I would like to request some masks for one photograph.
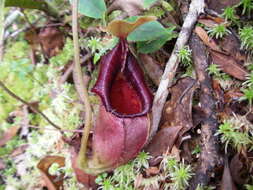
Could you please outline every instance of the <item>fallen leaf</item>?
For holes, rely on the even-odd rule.
[[[161,128],[177,126],[181,126],[183,127],[181,131],[180,132],[180,136],[182,135],[193,127],[192,120],[192,100],[193,94],[197,86],[195,80],[189,77],[188,77],[180,79],[170,90],[171,95],[171,99],[165,104],[165,106],[162,118],[162,124]]]
[[[231,7],[239,3],[241,1],[239,0],[207,0],[207,2],[206,2],[209,9],[211,9],[219,13],[219,14],[223,13],[223,10],[227,7]]]
[[[161,68],[159,63],[154,59],[150,56],[146,54],[140,54],[140,58],[146,71],[148,75],[154,83],[158,86],[160,82],[160,79],[163,73],[162,68]]]
[[[241,65],[237,63],[235,59],[231,56],[226,55],[221,53],[211,50],[209,51],[212,59],[213,63],[219,65],[221,70],[226,73],[232,76],[237,79],[242,80],[246,80],[246,75],[247,77],[248,73]]]
[[[143,5],[143,1],[141,0],[114,0],[110,7],[108,9],[109,13],[110,12],[113,10],[122,10],[128,14],[128,16],[135,16],[140,14],[144,9]]]
[[[192,116],[192,98],[194,91],[196,87],[195,80],[189,77],[181,79],[171,88],[171,98],[165,105],[164,111],[161,123],[162,123],[161,128],[151,141],[148,147],[147,146],[147,151],[154,157],[161,156],[165,152],[170,152],[173,146],[179,137],[179,145],[181,142],[182,135],[193,127]]]
[[[237,184],[241,185],[246,183],[247,178],[243,177],[242,175],[243,163],[241,159],[240,160],[240,155],[238,152],[231,160],[230,164],[231,174],[231,175],[233,179]]]
[[[63,48],[64,44],[64,35],[57,27],[53,27],[53,26],[51,27],[47,27],[41,28],[38,34],[39,39],[42,46],[43,50],[45,53],[49,58],[54,56],[58,54],[61,49]]]
[[[194,31],[203,42],[204,44],[213,50],[220,52],[223,52],[216,42],[211,38],[210,39],[207,33],[202,27],[196,26]]]
[[[20,128],[20,126],[14,126],[7,129],[7,130],[3,135],[0,140],[0,147],[3,146],[10,140],[15,136],[16,136],[17,133]]]
[[[152,165],[156,165],[160,161],[162,160],[158,160],[156,157],[160,156],[165,152],[171,152],[172,148],[178,137],[179,132],[182,128],[184,126],[175,126],[173,127],[166,127],[158,131],[158,132],[151,141],[149,145],[146,150],[146,151],[150,153],[150,155],[155,159],[151,159],[151,161]]]
[[[237,190],[237,189],[234,183],[233,182],[231,175],[229,166],[228,161],[227,159],[226,159],[224,168],[223,173],[221,184],[221,190]]]
[[[229,33],[231,34],[226,35],[220,40],[218,42],[219,46],[221,47],[224,52],[228,53],[228,54],[236,59],[238,63],[242,63],[241,64],[245,62],[247,58],[246,54],[240,49],[241,45],[239,40],[233,33]]]
[[[224,98],[224,92],[220,85],[219,81],[217,80],[213,80],[212,86],[214,91],[214,95],[216,99],[216,106],[218,111],[222,111],[224,108],[225,101]]]
[[[223,18],[219,17],[215,17],[208,15],[204,16],[203,16],[198,19],[198,22],[205,25],[207,27],[212,28],[220,24],[224,24],[226,26],[230,25],[228,24],[230,23],[225,23],[225,20]]]
[[[56,163],[60,166],[58,167],[64,167],[65,165],[65,158],[60,156],[47,156],[41,160],[40,161],[37,166],[37,167],[40,171],[47,187],[48,189],[49,190],[59,190],[63,189],[63,179],[64,175],[58,176],[53,176],[49,174],[49,169],[52,164]]]
[[[159,174],[160,171],[158,167],[150,167],[146,169],[145,172],[147,176],[150,176]]]

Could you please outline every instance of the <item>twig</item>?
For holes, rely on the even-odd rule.
[[[150,134],[150,139],[149,137],[150,141],[154,135],[155,135],[159,125],[163,108],[167,98],[168,94],[168,89],[172,84],[173,79],[175,75],[179,63],[178,61],[178,57],[177,53],[187,42],[191,34],[193,27],[195,24],[197,20],[199,14],[203,12],[204,6],[204,0],[192,0],[189,11],[186,17],[181,30],[178,37],[174,48],[169,60],[168,61],[166,65],[166,67],[161,79],[158,89],[154,98],[152,110],[152,124]]]
[[[32,128],[46,130],[52,130],[56,131],[54,130],[59,131],[58,129],[52,129],[44,127],[39,127],[31,125],[27,125],[27,127]],[[78,133],[82,133],[84,131],[82,130],[75,130],[61,129],[61,131],[66,132]]]
[[[75,64],[71,63],[60,79],[59,83],[62,84],[67,81],[68,78],[73,71],[74,65]],[[81,64],[86,62],[87,60],[91,58],[92,54],[91,56],[91,53],[89,53],[85,55],[81,60]]]
[[[4,10],[5,0],[1,0],[0,3],[0,63],[3,59],[4,45]]]
[[[65,136],[60,127],[52,122],[46,115],[33,105],[27,102],[15,94],[10,90],[6,87],[2,81],[0,81],[0,87],[2,87],[2,89],[15,99],[21,102],[31,108],[35,113],[39,114],[50,124],[56,129],[60,131],[63,136]]]
[[[190,42],[191,50],[192,48],[193,58],[194,62],[198,80],[200,84],[200,101],[201,107],[205,115],[205,118],[202,124],[201,129],[202,150],[200,156],[199,161],[199,165],[197,169],[196,174],[193,179],[189,190],[195,190],[198,184],[207,185],[210,181],[211,176],[215,171],[215,169],[219,168],[222,164],[222,158],[219,151],[218,137],[214,135],[217,131],[218,123],[215,109],[215,105],[216,101],[213,94],[212,83],[211,78],[206,71],[208,67],[208,58],[206,54],[206,47],[196,35],[193,33]]]
[[[80,53],[78,39],[78,4],[79,0],[73,0],[72,9],[72,29],[73,33],[74,53],[74,62],[73,77],[76,89],[82,102],[83,104],[84,102],[85,118],[85,123],[83,131],[83,135],[81,141],[81,145],[80,150],[78,154],[78,164],[80,168],[85,168],[87,163],[86,162],[86,156],[88,139],[90,131],[91,125],[91,107],[89,102],[88,91],[87,87],[84,83],[81,67],[80,62]]]

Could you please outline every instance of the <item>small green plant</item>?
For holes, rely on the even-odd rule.
[[[246,26],[244,27],[239,30],[239,34],[241,42],[241,48],[245,49],[249,51],[253,51],[253,27],[251,26]]]
[[[253,99],[253,87],[251,86],[252,87],[242,89],[241,91],[242,91],[244,95],[240,98],[241,102],[243,100],[247,100],[249,102],[249,106],[251,107]]]
[[[210,37],[218,39],[224,37],[224,36],[229,34],[230,32],[226,27],[224,24],[220,24],[212,28],[209,28],[208,33],[210,36]]]
[[[191,56],[192,56],[190,47],[188,46],[184,46],[183,48],[178,51],[178,56],[180,61],[184,66],[188,66],[191,65],[192,61]]]
[[[239,151],[243,150],[241,149],[245,147],[246,147],[251,144],[252,144],[252,140],[249,136],[247,132],[243,132],[239,131],[240,127],[240,125],[235,124],[234,120],[232,119],[228,121],[226,121],[220,125],[218,130],[216,134],[214,135],[221,135],[221,142],[224,143],[225,143],[225,150],[227,153],[227,148],[229,144],[235,148]]]
[[[245,78],[248,79],[244,82],[243,83],[242,85],[248,87],[253,87],[253,71],[251,71],[251,73]]]
[[[182,163],[177,164],[174,168],[174,172],[172,172],[169,174],[170,178],[172,181],[173,182],[172,189],[179,190],[184,190],[189,185],[189,181],[193,175],[191,166],[189,165],[185,165],[183,161]]]
[[[102,48],[101,39],[96,37],[92,37],[88,40],[87,45],[87,47],[90,48],[90,49],[93,55],[97,50],[98,50]]]
[[[201,148],[200,145],[196,145],[196,146],[192,152],[193,156],[195,154],[199,154],[201,152]]]
[[[222,15],[227,21],[231,21],[237,23],[238,22],[238,18],[235,14],[235,8],[233,7],[226,7],[224,10],[223,14]]]
[[[151,157],[149,154],[149,153],[142,151],[142,153],[141,151],[135,160],[134,159],[134,164],[137,170],[139,170],[143,167],[147,169],[149,166],[149,162],[148,162]]]
[[[209,74],[210,75],[214,75],[216,77],[221,77],[221,70],[217,64],[210,64],[207,69],[207,70]]]
[[[180,162],[175,159],[174,157],[164,155],[162,160],[160,166],[164,171],[165,173],[165,177],[170,179],[173,182],[165,184],[166,189],[185,190],[188,185],[189,180],[190,180],[193,175],[191,166],[184,163],[184,161]]]
[[[243,15],[246,14],[249,16],[251,13],[253,9],[253,0],[241,0],[239,4],[236,6],[242,6],[243,9],[242,12]]]
[[[245,185],[246,189],[249,190],[253,190],[253,185],[247,185],[249,184]]]

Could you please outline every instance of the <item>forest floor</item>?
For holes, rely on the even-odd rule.
[[[66,0],[43,0],[39,1],[25,0],[5,0],[0,2],[0,190],[62,190],[94,189],[113,190],[209,190],[213,189],[226,190],[253,190],[253,15],[253,0],[177,0],[72,0],[72,4]]]

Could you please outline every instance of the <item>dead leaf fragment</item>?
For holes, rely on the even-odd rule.
[[[54,176],[50,175],[48,169],[49,171],[50,166],[55,163],[59,164],[59,167],[64,167],[65,165],[65,158],[60,156],[47,156],[41,160],[40,161],[37,166],[37,167],[40,171],[47,187],[50,190],[59,190],[63,189],[63,175],[59,176]]]
[[[48,57],[52,57],[56,55],[62,49],[64,45],[64,36],[62,32],[56,27],[45,27],[41,29],[38,35],[40,42],[42,46],[43,50]]]
[[[241,185],[246,183],[247,178],[244,177],[240,174],[242,174],[243,164],[242,160],[240,159],[240,155],[238,152],[232,159],[230,163],[231,175],[233,179],[236,183]]]
[[[237,190],[236,186],[235,185],[233,182],[231,175],[230,170],[228,163],[228,159],[227,161],[226,159],[223,173],[221,185],[221,190]]]
[[[176,126],[172,127],[166,127],[158,131],[158,132],[151,141],[149,146],[148,146],[146,151],[150,153],[152,157],[156,158],[156,157],[161,155],[165,152],[170,152],[174,144],[178,137],[179,132],[182,128],[182,126]],[[155,165],[154,160],[150,162],[152,162],[152,165]],[[158,162],[160,161],[156,159],[157,163]]]
[[[212,59],[213,63],[219,65],[222,71],[232,76],[237,79],[242,80],[246,80],[246,75],[247,77],[248,73],[240,64],[239,65],[236,61],[232,56],[225,55],[221,53],[210,50],[210,52]]]
[[[160,82],[160,79],[163,73],[162,69],[157,61],[155,60],[150,56],[146,54],[140,54],[140,58],[142,61],[143,65],[145,69],[148,74],[148,75],[154,83],[158,86]]]
[[[200,17],[198,20],[198,22],[205,25],[206,26],[212,28],[220,24],[224,24],[227,26],[228,25],[230,24],[227,23],[225,24],[225,20],[223,18],[219,17],[215,17],[207,15],[208,16]]]
[[[241,1],[239,0],[207,0],[207,2],[206,2],[209,9],[211,9],[219,13],[219,14],[223,13],[224,9],[227,7],[232,7],[232,6],[237,4]]]
[[[0,140],[0,147],[3,146],[16,135],[20,127],[21,126],[12,126],[14,127],[10,127],[3,135]]]
[[[141,0],[114,0],[110,7],[108,8],[108,12],[110,12],[114,10],[121,10],[127,13],[129,17],[130,16],[135,16],[140,14],[144,9],[143,5],[143,1]]]
[[[210,39],[207,33],[202,27],[196,26],[194,31],[203,42],[204,44],[213,50],[220,52],[223,52],[219,46],[217,44],[211,37]]]
[[[162,155],[165,152],[170,152],[174,144],[178,140],[180,145],[182,135],[193,127],[192,116],[192,98],[196,85],[195,80],[189,77],[181,79],[171,89],[171,99],[166,103],[162,119],[162,124],[161,128],[151,141],[150,145],[147,147],[147,151],[154,157]],[[156,162],[160,162],[157,159]]]

